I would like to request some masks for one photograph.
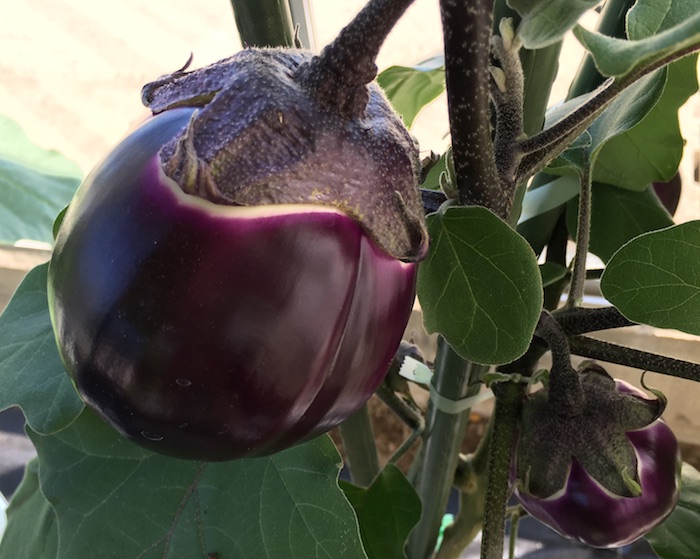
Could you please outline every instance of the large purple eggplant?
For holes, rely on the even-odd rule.
[[[361,407],[381,382],[397,349],[412,308],[417,261],[425,256],[428,239],[417,182],[418,148],[376,84],[374,59],[383,39],[411,0],[373,0],[319,57],[296,49],[249,49],[193,73],[181,70],[143,87],[143,100],[156,115],[114,149],[83,183],[61,226],[48,272],[50,309],[61,356],[83,399],[114,427],[138,443],[156,451],[185,458],[220,460],[273,453],[328,430]]]

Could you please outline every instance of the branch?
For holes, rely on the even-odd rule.
[[[554,311],[552,314],[569,336],[578,335],[598,331],[638,325],[622,315],[616,307],[611,307],[593,308],[583,308],[579,307],[570,309],[564,308]]]
[[[573,354],[602,361],[631,367],[642,370],[650,371],[685,379],[700,382],[700,364],[690,362],[667,357],[583,336],[574,336],[569,339],[570,349]]]

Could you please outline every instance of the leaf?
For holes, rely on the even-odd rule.
[[[630,74],[642,68],[652,66],[674,55],[700,48],[700,12],[696,11],[674,26],[662,32],[640,40],[626,40],[610,37],[589,31],[578,25],[574,27],[573,32],[582,45],[590,52],[600,73],[605,76],[622,77]]]
[[[417,289],[424,316],[425,326],[429,333],[441,333],[459,355],[476,363],[493,364],[507,363],[520,357],[527,349],[539,317],[542,304],[542,287],[536,257],[527,242],[504,222],[483,207],[445,207],[427,218],[431,244],[429,255],[419,268]]]
[[[564,204],[578,195],[580,182],[577,176],[565,175],[537,188],[528,190],[524,197],[521,214],[518,223],[522,223],[543,214]]]
[[[546,287],[555,283],[565,278],[568,274],[568,270],[566,267],[550,262],[545,262],[539,266],[543,287]]]
[[[700,539],[696,528],[700,525],[700,472],[685,462],[682,469],[681,493],[679,503],[669,517],[659,526],[645,536],[647,540],[661,559],[697,559],[700,555]]]
[[[601,3],[601,0],[508,0],[508,5],[519,13],[522,18],[521,22],[518,26],[517,32],[523,41],[525,48],[530,49],[539,49],[559,41],[576,23],[585,12]]]
[[[679,167],[684,145],[679,126],[678,110],[698,88],[696,65],[698,56],[689,56],[670,65],[663,94],[657,103],[641,122],[625,133],[610,140],[598,154],[593,176],[594,180],[626,188],[641,189],[653,181],[669,181]],[[700,12],[700,0],[668,0],[662,4],[655,0],[638,0],[627,16],[627,32],[630,39],[640,40],[666,30]],[[620,161],[625,161],[626,165],[620,165]]]
[[[611,139],[601,150],[596,160],[593,177],[597,181],[637,190],[654,181],[668,181],[676,172],[680,163],[685,143],[681,135],[678,117],[678,110],[697,89],[696,68],[697,57],[692,55],[669,66],[667,80],[663,95],[642,121],[623,134]]]
[[[638,125],[656,105],[662,97],[666,83],[667,69],[662,69],[644,77],[623,91],[570,147],[547,167],[547,172],[553,174],[563,174],[580,169],[582,161],[589,160],[595,171],[596,159],[608,142]],[[555,122],[580,106],[591,94],[576,98],[547,112],[547,124]],[[585,149],[589,155],[583,159],[580,152]],[[627,167],[617,161],[617,166],[623,170]]]
[[[30,271],[20,285],[0,318],[0,400],[0,410],[16,405],[21,407],[30,426],[39,433],[48,434],[66,427],[80,414],[83,406],[59,358],[49,314],[47,299],[47,264],[43,264]]]
[[[661,328],[673,328],[692,334],[700,335],[700,221],[692,221],[636,237],[617,251],[610,260],[601,278],[601,289],[605,297],[630,320]]]
[[[398,468],[389,463],[366,490],[343,481],[341,486],[350,502],[357,513],[363,542],[369,559],[405,559],[404,546],[410,532],[421,517],[421,502],[412,486]]]
[[[191,559],[215,557],[247,557],[265,559],[357,559],[364,557],[355,513],[338,486],[339,455],[328,437],[324,436],[270,457],[215,463],[196,462],[170,458],[137,449],[127,451],[119,458],[108,458],[92,452],[133,444],[124,440],[113,430],[104,430],[96,415],[86,409],[70,427],[54,435],[45,436],[29,431],[39,455],[41,488],[57,514],[59,535],[59,559],[82,557],[88,549],[91,556],[103,559]],[[83,449],[74,447],[75,440],[82,440]]]
[[[429,59],[413,67],[395,66],[386,69],[378,75],[377,80],[389,99],[393,107],[402,117],[406,126],[410,128],[421,109],[439,96],[445,89],[444,56],[440,55]]]
[[[35,146],[27,137],[17,123],[7,117],[0,115],[0,243],[11,244],[24,239],[53,243],[52,226],[56,214],[69,203],[79,184],[81,174],[77,166],[54,151],[48,151]]]
[[[654,193],[653,188],[649,185],[643,192],[634,192],[599,183],[593,183],[592,196],[592,213],[589,251],[606,263],[620,247],[635,237],[644,233],[673,225],[673,220]],[[567,204],[567,228],[574,238],[577,232],[578,196]]]
[[[0,559],[20,559],[24,558],[39,559],[55,559],[58,549],[58,530],[55,513],[49,503],[41,492],[39,485],[38,471],[39,465],[36,457],[27,465],[23,479],[12,499],[8,511],[8,525],[5,533],[0,542]]]
[[[594,172],[597,165],[597,157],[608,142],[635,127],[642,121],[657,104],[663,95],[666,84],[667,70],[663,69],[641,79],[621,93],[588,129],[591,138],[591,142],[588,148],[589,158],[594,166]],[[625,169],[629,166],[619,161],[628,162],[624,159],[616,161],[619,168]],[[650,181],[636,186],[642,190]]]

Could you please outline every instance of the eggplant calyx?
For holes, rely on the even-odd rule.
[[[600,365],[585,361],[579,368],[583,398],[582,407],[564,414],[560,407],[550,405],[546,389],[530,395],[524,404],[516,457],[517,477],[524,483],[523,492],[540,499],[554,498],[565,490],[574,459],[599,486],[620,497],[638,497],[641,491],[637,453],[626,432],[647,428],[660,416],[664,406],[664,401],[647,399],[630,390],[616,388],[616,383]]]

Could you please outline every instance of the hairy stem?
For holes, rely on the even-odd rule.
[[[693,381],[700,382],[700,364],[676,359],[647,352],[584,336],[574,336],[569,339],[570,348],[572,353],[580,356],[648,371],[659,373]]]
[[[610,306],[611,307],[593,308],[566,308],[560,309],[552,313],[553,316],[568,335],[576,335],[603,330],[633,326],[637,325],[622,315],[617,308]]]
[[[366,87],[376,76],[377,68],[375,61],[381,47],[389,33],[413,0],[371,0],[340,33],[334,41],[309,63],[298,70],[298,76],[301,84],[321,102],[330,105],[337,111],[351,115],[361,115],[369,99],[369,94]]]
[[[521,44],[514,32],[512,21],[504,18],[500,23],[499,29],[502,35],[493,37],[492,42],[493,55],[500,66],[491,68],[492,76],[491,95],[496,111],[496,128],[494,138],[494,145],[496,165],[501,184],[510,192],[515,192],[516,171],[519,161],[517,142],[523,134],[523,122],[524,76],[519,54]]]
[[[496,383],[493,388],[496,395],[496,403],[491,421],[494,425],[488,461],[486,495],[481,555],[481,559],[502,559],[505,535],[505,513],[509,496],[509,478],[514,438],[520,413],[520,405],[524,396],[524,387],[518,383]]]
[[[446,80],[453,153],[461,204],[466,205],[478,205],[486,207],[504,219],[509,215],[513,197],[501,187],[497,173],[491,128],[489,92],[490,84],[490,43],[492,0],[480,0],[473,2],[465,2],[458,0],[441,0],[440,4],[443,24]]]
[[[380,472],[379,462],[369,410],[366,404],[341,424],[339,430],[352,481],[356,484],[367,488]]]
[[[545,340],[549,346],[552,358],[552,364],[551,373],[549,378],[548,401],[562,409],[573,409],[581,405],[583,394],[578,374],[571,365],[571,355],[568,340],[564,331],[552,315],[547,311],[542,311],[535,333],[539,337]]]
[[[578,213],[578,221],[575,258],[574,257],[570,288],[566,306],[568,309],[580,306],[583,299],[586,276],[586,263],[589,248],[592,206],[592,188],[591,163],[584,154],[584,161],[580,173],[580,187]]]

